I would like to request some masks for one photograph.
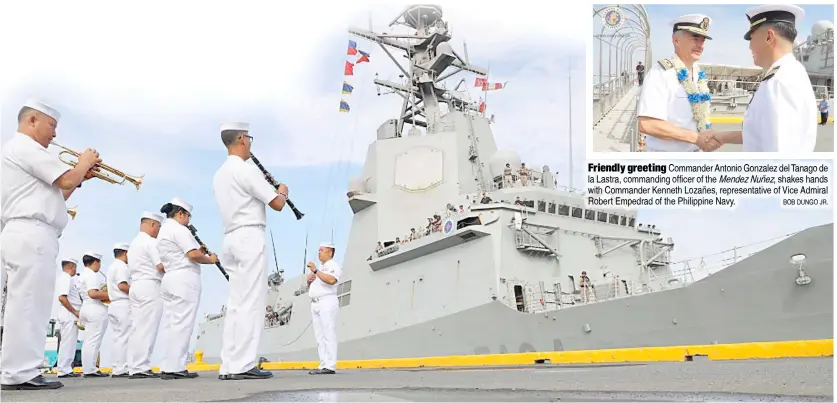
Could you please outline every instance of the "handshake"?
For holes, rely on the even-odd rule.
[[[695,143],[703,152],[711,152],[716,150],[721,147],[724,143],[723,137],[723,133],[716,132],[714,129],[711,129],[706,131],[698,133],[698,136]]]

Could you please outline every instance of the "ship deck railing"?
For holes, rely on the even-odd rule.
[[[630,74],[630,82],[620,78],[613,79],[594,87],[594,93],[602,93],[604,87],[609,88],[607,97],[602,98],[598,103],[594,104],[593,144],[595,152],[622,152],[635,151],[640,148],[639,137],[636,125],[636,109],[640,88],[636,79],[636,74]]]

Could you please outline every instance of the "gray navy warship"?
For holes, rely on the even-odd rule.
[[[380,45],[395,62],[391,51],[405,52],[410,65],[401,68],[408,81],[402,84],[375,78],[375,84],[389,89],[404,98],[399,116],[380,125],[376,141],[369,145],[362,176],[351,180],[346,198],[353,215],[339,288],[338,353],[340,360],[573,350],[833,338],[833,224],[806,229],[694,283],[672,271],[671,252],[675,244],[653,225],[637,223],[637,212],[584,207],[583,192],[558,185],[548,167],[526,169],[514,151],[498,150],[489,120],[465,94],[447,88],[441,81],[462,71],[484,77],[486,70],[469,64],[467,54],[459,55],[450,45],[451,34],[438,6],[424,5],[407,7],[394,22],[414,30],[413,35],[386,35],[351,27],[349,33]],[[282,271],[271,275],[260,355],[271,361],[318,360],[304,275],[285,280]],[[225,312],[207,315],[199,327],[195,349],[203,351],[205,363],[219,363]]]

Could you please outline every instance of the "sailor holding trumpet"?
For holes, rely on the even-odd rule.
[[[85,328],[85,338],[82,349],[82,364],[84,377],[107,377],[104,373],[100,372],[97,365],[101,344],[108,326],[108,308],[105,304],[110,302],[106,288],[107,280],[105,276],[101,271],[101,254],[93,252],[87,252],[82,258],[82,262],[85,268],[80,276],[82,304],[80,319]]]
[[[48,322],[52,308],[56,279],[54,266],[59,250],[58,240],[68,221],[66,201],[85,179],[92,177],[90,170],[102,161],[95,150],[88,149],[79,154],[75,167],[69,168],[51,155],[46,149],[55,137],[60,115],[58,111],[42,102],[29,101],[19,111],[17,133],[2,146],[2,179],[0,183],[0,197],[2,201],[2,231],[0,238],[2,269],[0,283],[8,282],[4,321],[13,326],[5,326],[0,357],[2,364],[2,390],[32,390],[60,388],[64,385],[59,381],[49,381],[40,374],[47,334],[43,325]]]

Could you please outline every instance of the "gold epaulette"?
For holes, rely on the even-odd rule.
[[[659,60],[658,63],[664,70],[668,70],[674,67],[674,63],[671,60],[667,59],[661,59],[663,60]]]
[[[777,66],[768,71],[762,79],[761,82],[767,81],[775,75],[780,66]]]

